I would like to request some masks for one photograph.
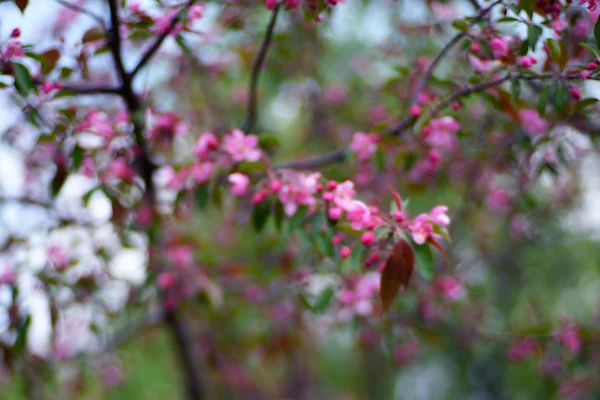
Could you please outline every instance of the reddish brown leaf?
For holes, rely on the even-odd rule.
[[[22,13],[24,13],[25,10],[28,5],[28,1],[30,0],[14,0],[15,3]]]
[[[401,197],[397,191],[390,185],[389,184],[389,188],[391,192],[398,209],[398,211],[401,211],[402,209],[402,201]]]
[[[42,73],[47,74],[53,70],[57,63],[60,57],[60,53],[59,50],[55,49],[50,49],[43,53],[42,56],[45,59],[46,63],[45,65],[42,65]]]
[[[407,287],[413,272],[415,264],[415,254],[410,244],[405,239],[400,239],[395,245],[390,255],[385,264],[381,277],[380,296],[382,303],[383,312],[385,312],[391,305],[396,297],[401,286]]]
[[[82,38],[82,43],[87,43],[99,40],[105,37],[105,33],[102,29],[98,27],[95,27],[90,29],[86,32],[85,33]]]

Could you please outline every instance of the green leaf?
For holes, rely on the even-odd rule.
[[[552,97],[554,101],[554,105],[556,110],[560,113],[565,114],[566,112],[566,108],[569,103],[570,95],[568,87],[561,85],[556,86]]]
[[[503,17],[501,18],[496,21],[500,23],[505,22],[520,22],[520,20],[516,18],[512,17]]]
[[[361,266],[361,259],[363,254],[365,250],[365,247],[360,242],[356,242],[350,256],[352,268],[355,272],[356,271],[360,270]]]
[[[271,147],[278,146],[280,143],[279,139],[274,135],[262,134],[259,137],[258,142],[260,147]]]
[[[379,173],[386,171],[385,170],[385,156],[384,152],[380,149],[378,149],[374,155],[374,161],[375,167]]]
[[[79,169],[79,168],[84,157],[84,150],[76,144],[71,154],[71,156],[72,168],[75,170]]]
[[[22,64],[18,63],[13,63],[13,74],[15,81],[15,87],[21,95],[26,96],[33,88],[33,81],[30,74],[28,69]]]
[[[558,63],[560,59],[561,54],[561,50],[559,42],[557,40],[550,38],[549,37],[546,41],[547,46],[549,50],[552,60],[556,63]]]
[[[511,101],[516,105],[518,99],[519,99],[521,92],[520,80],[518,79],[512,79],[510,88],[511,90]]]
[[[218,208],[220,208],[222,204],[223,199],[222,198],[221,186],[219,184],[217,180],[216,179],[213,185],[212,184],[212,188],[211,199],[213,204]]]
[[[595,24],[594,29],[594,36],[596,40],[597,49],[598,47],[600,50],[600,19],[599,17]]]
[[[284,220],[285,215],[282,202],[276,201],[275,200],[274,215],[275,221],[275,225],[277,230],[281,230],[283,220]]]
[[[24,351],[27,345],[28,336],[29,332],[29,327],[31,324],[31,316],[32,315],[28,314],[18,327],[17,330],[17,336],[16,341],[14,347],[16,351],[20,353]]]
[[[537,25],[531,24],[532,25],[528,25],[528,34],[527,41],[528,45],[531,50],[535,50],[536,45],[543,31],[541,27]]]
[[[197,186],[195,193],[195,200],[196,204],[200,210],[204,210],[207,206],[209,202],[210,192],[208,183],[205,183]]]
[[[598,99],[594,98],[585,98],[576,103],[573,109],[573,112],[577,112],[589,106],[594,105],[598,103]]]
[[[469,28],[469,24],[463,19],[457,19],[452,22],[452,26],[456,29],[460,31],[467,31]]]
[[[434,265],[434,261],[433,254],[428,244],[418,245],[413,243],[413,246],[415,254],[417,268],[422,276],[427,280],[431,280],[435,274]]]
[[[313,304],[310,308],[312,312],[317,313],[321,313],[325,311],[328,307],[332,300],[335,294],[335,290],[333,286],[329,286],[321,291]]]
[[[542,116],[546,113],[545,112],[547,106],[550,93],[550,86],[545,86],[538,95],[537,110],[541,117]]]
[[[265,165],[260,162],[256,162],[244,161],[238,165],[236,169],[236,171],[246,174],[256,171],[265,171],[266,169]]]
[[[519,5],[520,9],[526,12],[531,20],[532,16],[533,18],[533,14],[536,4],[536,0],[520,0]]]
[[[579,46],[586,50],[592,55],[596,57],[600,57],[600,53],[597,48],[595,48],[592,46],[584,42],[580,43],[578,43]]]
[[[272,201],[270,197],[267,197],[261,202],[255,205],[252,211],[251,220],[252,220],[252,224],[256,232],[260,232],[265,226],[268,219],[271,214],[271,209]]]

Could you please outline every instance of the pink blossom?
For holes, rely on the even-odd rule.
[[[166,185],[167,188],[175,190],[180,190],[185,187],[188,175],[188,171],[185,170],[177,171],[170,166],[165,166],[163,169],[165,175]]]
[[[558,40],[560,37],[560,33],[568,27],[568,22],[564,20],[559,19],[555,19],[551,24],[551,26],[555,34],[555,36]]]
[[[189,170],[189,175],[195,182],[200,184],[208,181],[212,177],[213,169],[213,163],[209,161],[202,162],[196,163],[191,166]]]
[[[10,285],[14,285],[16,281],[16,271],[14,267],[10,264],[9,263],[0,261],[0,284]]]
[[[189,8],[187,16],[188,23],[192,23],[197,20],[202,18],[206,7],[204,4],[195,4]]]
[[[64,248],[57,245],[53,245],[48,248],[48,261],[54,265],[57,270],[62,270],[69,266],[69,258]]]
[[[538,351],[539,347],[537,343],[533,338],[529,337],[525,337],[520,339],[514,344],[509,348],[507,356],[510,362],[520,362],[534,355]]]
[[[424,244],[432,233],[433,232],[433,228],[429,221],[429,214],[421,214],[414,219],[410,226],[411,233],[414,241],[419,245]]]
[[[357,230],[369,229],[373,229],[381,223],[381,219],[364,203],[358,200],[354,200],[351,204],[347,209],[347,217],[351,224],[352,229]]]
[[[235,129],[223,139],[223,148],[232,158],[236,162],[240,162],[245,160],[253,162],[259,161],[262,155],[261,151],[257,148],[258,140],[255,135],[246,135],[240,130]]]
[[[174,264],[178,266],[187,266],[192,264],[194,260],[194,250],[191,246],[183,245],[171,245],[167,247],[166,254],[169,260]]]
[[[170,9],[165,13],[154,18],[154,23],[153,32],[158,35],[165,34],[171,27],[172,21],[178,13],[178,10],[174,9]],[[171,30],[170,35],[176,37],[182,28],[181,24],[178,24]]]
[[[198,157],[203,158],[207,158],[210,152],[218,148],[219,144],[217,139],[212,132],[206,131],[200,136],[198,140],[194,146],[194,151]]]
[[[532,137],[536,137],[547,133],[548,129],[546,122],[541,118],[539,114],[536,110],[531,110],[527,109],[520,111],[520,117],[522,125],[527,134]]]
[[[583,344],[581,338],[577,324],[563,318],[560,323],[560,327],[555,330],[553,335],[555,340],[566,348],[572,353],[575,354],[579,352]]]
[[[509,211],[512,206],[512,196],[506,189],[502,188],[494,188],[489,191],[485,201],[486,205],[490,211],[500,213],[505,213]]]
[[[411,361],[416,358],[419,354],[421,350],[421,346],[420,342],[416,339],[410,339],[398,345],[394,348],[393,355],[394,362],[398,364],[403,365]]]
[[[525,55],[527,56],[521,56],[517,58],[517,61],[522,68],[528,69],[532,67],[533,65],[537,63],[537,59],[533,56]]]
[[[579,4],[582,5],[587,3],[587,7],[589,11],[594,12],[598,8],[597,5],[597,0],[579,0]]]
[[[455,134],[460,129],[460,125],[454,118],[446,116],[438,119],[431,120],[427,127],[427,130],[424,129],[424,134],[426,134],[425,142],[430,146],[441,150],[450,151],[454,150],[458,144]]]
[[[447,298],[454,301],[459,299],[463,297],[465,292],[463,286],[457,278],[447,275],[436,277],[435,284],[438,290]]]
[[[299,206],[303,205],[311,208],[315,207],[317,202],[314,196],[318,189],[320,173],[316,173],[307,175],[290,171],[286,171],[286,182],[279,191],[279,200],[283,203],[285,214],[289,216],[294,215]]]
[[[180,120],[178,116],[175,113],[169,112],[158,116],[154,127],[148,131],[148,136],[151,140],[170,141],[173,137],[182,135],[188,132],[188,127],[186,123]]]
[[[160,289],[165,290],[170,288],[174,286],[176,282],[175,278],[174,277],[171,273],[167,272],[160,273],[157,279],[157,284]]]
[[[510,44],[511,38],[507,36],[501,37],[503,38],[498,37],[494,38],[490,41],[490,45],[494,58],[499,58],[506,57],[510,48]]]
[[[331,220],[337,220],[341,218],[343,213],[343,211],[341,208],[337,207],[330,207],[328,211],[328,215]]]
[[[435,207],[430,211],[429,216],[430,221],[438,225],[443,226],[448,226],[450,223],[450,217],[446,214],[448,210],[447,206],[440,205]]]
[[[133,181],[135,174],[131,167],[128,164],[126,160],[122,157],[119,157],[111,161],[106,171],[107,177],[108,180],[113,179],[118,179],[129,182]]]
[[[12,61],[10,60],[21,58],[25,56],[25,51],[24,51],[22,42],[18,40],[14,39],[9,39],[6,43],[4,48],[0,54],[0,58],[5,62]]]
[[[478,58],[469,53],[468,58],[471,65],[477,72],[484,74],[488,73],[490,71],[495,69],[501,65],[501,62],[497,61],[485,60]]]
[[[350,144],[350,149],[356,153],[359,161],[365,162],[370,160],[372,156],[377,150],[377,144],[379,141],[379,135],[375,134],[368,134],[360,132],[356,132],[354,135]]]
[[[231,184],[231,193],[235,196],[242,196],[246,194],[248,190],[250,182],[249,177],[241,173],[234,173],[229,175],[228,179]]]

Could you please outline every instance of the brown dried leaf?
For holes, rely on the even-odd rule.
[[[415,254],[410,244],[404,239],[400,239],[395,245],[384,267],[381,278],[380,296],[384,313],[390,307],[396,297],[401,286],[407,287],[413,272],[415,264]]]

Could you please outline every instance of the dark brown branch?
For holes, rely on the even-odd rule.
[[[88,16],[98,22],[105,31],[107,31],[106,23],[103,17],[87,9],[76,4],[71,3],[64,0],[54,0],[59,4],[65,7],[77,12]]]
[[[280,164],[274,166],[274,169],[283,169],[304,170],[308,170],[313,169],[317,167],[334,164],[345,160],[347,149],[345,146],[332,152],[325,154]]]
[[[62,85],[61,91],[66,92],[73,92],[74,94],[85,95],[107,94],[120,95],[120,88],[99,84],[100,85],[84,84],[67,84]]]
[[[456,44],[460,42],[468,33],[468,29],[455,35],[442,49],[435,58],[428,66],[424,74],[417,84],[411,101],[412,105],[416,103],[419,95],[425,88],[432,75],[435,68],[439,63]],[[491,10],[494,7],[502,2],[502,0],[498,0],[485,8],[479,9],[478,13],[469,23],[469,28],[473,26],[483,19]]]
[[[110,18],[111,24],[109,32],[109,43],[108,43],[118,75],[121,80],[121,84],[124,86],[127,84],[126,79],[127,75],[122,58],[121,48],[120,23],[118,13],[118,0],[108,0],[110,12]]]
[[[194,4],[195,0],[189,0],[183,7],[171,20],[168,28],[162,33],[156,37],[154,41],[150,46],[144,53],[139,61],[129,75],[130,79],[133,79],[136,75],[150,60],[159,49],[164,41],[168,36],[175,28],[180,21],[182,13],[186,11]]]
[[[190,400],[200,400],[204,398],[203,385],[200,379],[201,374],[195,357],[192,351],[194,347],[193,343],[186,326],[173,310],[166,310],[164,317],[165,322],[172,332],[175,343],[186,380],[186,389],[187,395]]]
[[[276,22],[280,6],[277,6],[272,12],[271,18],[269,23],[262,43],[253,64],[249,85],[247,112],[246,119],[241,129],[248,134],[253,128],[256,122],[258,111],[257,113],[258,93],[258,85],[262,69],[263,69],[265,59],[271,43]]]

